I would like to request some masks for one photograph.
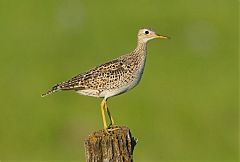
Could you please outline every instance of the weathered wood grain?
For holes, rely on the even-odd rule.
[[[103,130],[102,130],[95,132],[88,136],[88,137],[85,141],[85,145],[86,161],[89,162],[132,162],[133,160],[133,151],[135,146],[137,142],[137,139],[133,137],[132,136],[129,128],[125,126],[113,126],[112,129],[115,129],[108,134]]]

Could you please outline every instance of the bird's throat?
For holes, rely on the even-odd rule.
[[[147,45],[147,43],[145,42],[138,42],[137,46],[134,51],[135,54],[140,55],[146,55]]]

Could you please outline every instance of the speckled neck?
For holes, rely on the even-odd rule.
[[[146,55],[147,45],[147,43],[142,41],[138,41],[137,46],[133,52],[134,54],[141,55]]]

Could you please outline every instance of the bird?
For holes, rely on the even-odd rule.
[[[114,120],[107,105],[107,100],[111,97],[119,95],[124,93],[130,90],[136,86],[141,80],[145,65],[147,53],[147,44],[150,40],[158,38],[161,39],[169,39],[170,37],[158,34],[150,28],[141,28],[137,34],[137,45],[135,49],[131,52],[114,59],[102,64],[98,65],[87,71],[79,74],[66,81],[57,84],[50,89],[45,93],[40,96],[44,97],[54,92],[60,91],[73,90],[82,95],[95,97],[103,99],[100,105],[103,124],[104,129],[107,133],[112,130],[110,127],[114,125]],[[105,116],[105,113],[107,113],[109,118],[110,124],[108,127]]]

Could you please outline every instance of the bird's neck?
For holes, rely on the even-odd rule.
[[[133,53],[137,54],[135,55],[146,56],[147,44],[147,42],[139,41],[138,40],[137,47],[135,49]]]

